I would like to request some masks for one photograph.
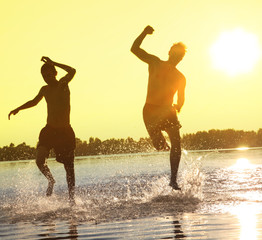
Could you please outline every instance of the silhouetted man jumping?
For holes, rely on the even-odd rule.
[[[170,149],[161,131],[166,131],[171,141],[170,161],[171,169],[171,177],[170,186],[174,189],[179,190],[177,182],[177,175],[181,154],[180,134],[179,130],[181,126],[178,120],[176,112],[180,112],[185,100],[185,92],[186,80],[184,76],[176,67],[178,63],[182,60],[187,49],[183,43],[177,43],[172,46],[169,52],[169,57],[167,61],[162,61],[157,57],[148,53],[139,47],[144,39],[148,34],[152,34],[154,30],[151,26],[147,26],[141,34],[135,40],[131,48],[131,52],[135,54],[140,59],[148,64],[149,68],[149,76],[146,102],[143,109],[143,116],[144,122],[153,144],[157,150],[168,150]],[[173,105],[173,98],[177,92],[177,103]]]
[[[47,57],[42,57],[41,61],[45,62],[41,69],[42,76],[47,85],[43,86],[35,98],[27,102],[9,113],[8,118],[10,119],[11,114],[16,115],[20,110],[30,108],[38,104],[43,97],[44,97],[47,103],[47,124],[40,132],[37,150],[36,163],[39,169],[48,180],[48,185],[46,193],[47,196],[53,195],[52,194],[55,181],[46,163],[46,159],[48,156],[51,149],[53,148],[55,152],[57,161],[63,163],[66,171],[66,175],[68,186],[70,203],[74,203],[75,179],[74,164],[75,135],[70,123],[70,92],[68,84],[71,81],[75,74],[76,70],[66,65],[55,62]],[[58,81],[56,78],[57,72],[55,67],[59,67],[68,73]]]

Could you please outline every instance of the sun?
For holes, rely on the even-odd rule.
[[[211,46],[210,52],[214,67],[219,70],[223,71],[228,74],[232,76],[236,75],[250,72],[254,67],[256,63],[259,59],[261,54],[261,50],[259,45],[259,41],[256,35],[245,31],[241,27],[233,30],[224,32],[220,35],[216,42]]]

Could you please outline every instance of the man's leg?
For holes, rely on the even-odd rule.
[[[55,181],[50,171],[50,170],[46,164],[46,158],[47,158],[49,154],[49,150],[46,148],[42,146],[40,146],[37,148],[37,152],[36,163],[39,169],[47,179],[48,181],[48,185],[46,193],[46,196],[51,196],[53,192],[53,188],[55,183]]]
[[[75,186],[75,177],[74,166],[74,162],[69,162],[71,163],[65,163],[64,166],[66,172],[66,176],[68,187],[69,195],[69,199],[71,203],[74,203]]]
[[[170,139],[171,143],[170,159],[171,173],[171,178],[170,185],[173,189],[180,190],[177,183],[177,174],[181,157],[181,146],[179,129],[176,127],[171,127],[167,129],[166,130],[166,131]]]
[[[160,110],[158,106],[155,106],[150,104],[146,104],[143,109],[143,119],[148,133],[152,141],[152,143],[155,149],[158,150],[168,150],[170,149],[166,141],[166,140],[161,131],[161,127],[159,123],[160,119],[159,120],[159,115],[161,112],[161,108]]]
[[[146,125],[147,130],[150,137],[152,141],[152,143],[155,149],[159,151],[164,150],[168,150],[171,148],[168,145],[164,136],[162,133],[161,129],[157,126]]]

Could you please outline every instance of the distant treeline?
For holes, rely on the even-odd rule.
[[[153,147],[149,138],[140,138],[138,142],[129,137],[126,139],[111,139],[102,141],[98,138],[89,137],[89,142],[80,140],[79,138],[76,138],[76,144],[75,155],[77,156],[102,155],[127,153],[148,152],[153,151]],[[16,146],[12,143],[8,146],[0,147],[0,161],[10,161],[19,160],[34,159],[36,155],[36,147],[31,147],[23,143]],[[50,152],[50,158],[55,156],[53,151]]]
[[[182,141],[182,145],[184,149],[191,150],[197,150],[216,149],[235,148],[243,146],[250,147],[262,147],[262,129],[259,129],[257,132],[253,131],[247,131],[230,129],[224,130],[213,130],[215,129],[207,131],[200,131],[196,133],[192,134],[187,134],[183,135]]]
[[[201,131],[191,134],[186,134],[182,136],[182,148],[189,150],[221,149],[230,148],[235,148],[243,146],[250,147],[262,147],[262,128],[257,131],[246,131],[240,130],[228,129],[226,130],[217,130]],[[155,151],[149,138],[141,138],[137,141],[129,137],[126,139],[110,139],[103,141],[97,138],[90,137],[88,143],[77,138],[76,139],[76,144],[75,155],[78,156],[101,155],[130,153],[147,152]],[[8,161],[17,160],[34,159],[36,154],[36,147],[31,147],[23,143],[16,146],[12,142],[10,145],[0,148],[0,161]],[[54,156],[53,151],[50,156]]]

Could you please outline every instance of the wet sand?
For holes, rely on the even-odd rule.
[[[3,239],[87,239],[162,239],[222,239],[258,240],[262,238],[262,214],[257,214],[255,218],[259,219],[254,227],[250,222],[242,226],[242,220],[235,215],[227,214],[208,214],[184,213],[184,214],[173,216],[162,216],[119,221],[105,222],[97,224],[91,220],[89,222],[61,221],[56,220],[52,221],[42,222],[15,224],[1,225],[0,238]],[[248,220],[252,222],[253,218]],[[9,232],[11,227],[12,233]]]

